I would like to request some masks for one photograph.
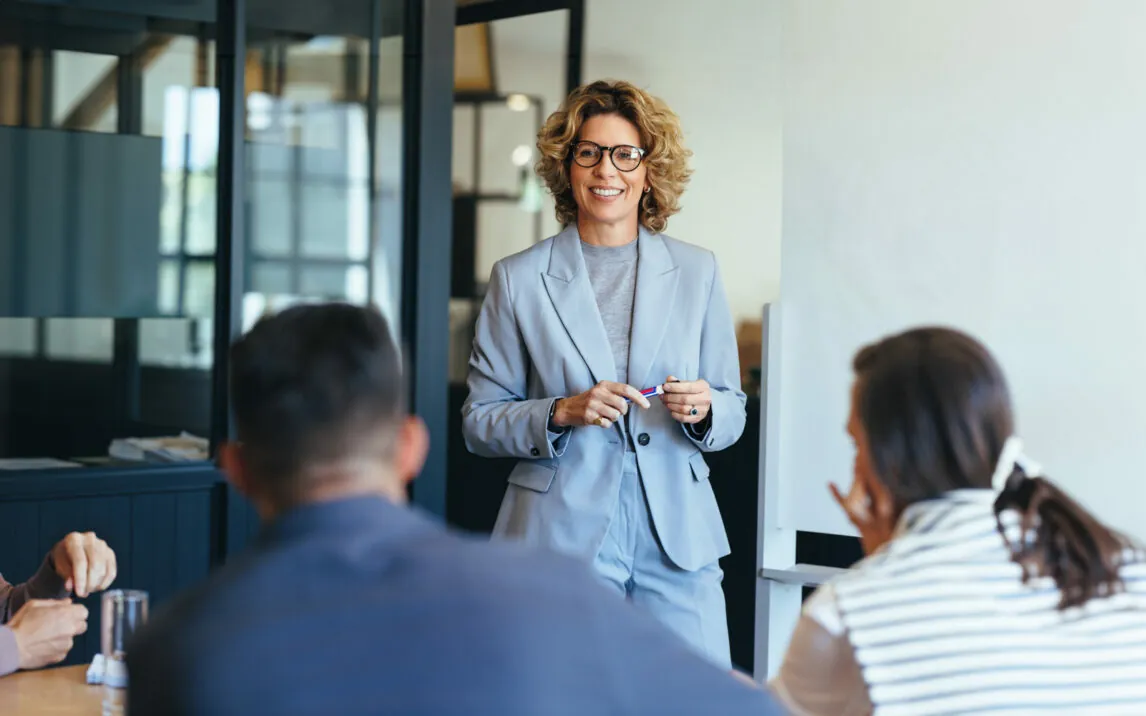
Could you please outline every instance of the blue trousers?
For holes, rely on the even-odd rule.
[[[731,668],[725,600],[722,588],[723,572],[715,562],[695,571],[682,570],[673,563],[664,552],[655,531],[634,453],[626,453],[619,499],[604,543],[594,562],[595,570],[605,582],[634,604],[650,613],[704,656],[721,668]]]

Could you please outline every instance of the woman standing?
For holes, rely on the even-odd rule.
[[[730,665],[720,558],[730,551],[702,453],[730,447],[744,431],[745,411],[733,324],[713,253],[662,235],[669,217],[676,213],[690,173],[678,118],[661,101],[628,83],[599,81],[575,90],[539,131],[537,170],[555,199],[562,233],[496,264],[476,327],[463,424],[468,449],[482,456],[516,458],[494,532],[589,559],[600,576],[629,599],[648,610],[720,666]],[[640,392],[648,387],[665,391],[654,405]]]

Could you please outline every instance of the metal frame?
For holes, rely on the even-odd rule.
[[[581,4],[583,0],[489,0],[458,7],[456,11],[456,25],[465,25],[492,22],[498,20],[565,9],[569,9],[573,3]]]
[[[456,17],[456,24],[460,26],[490,22],[522,16],[568,9],[566,52],[566,94],[582,84],[583,55],[584,51],[585,0],[490,0],[457,8]]]
[[[211,454],[216,455],[219,444],[233,437],[229,395],[230,346],[241,330],[241,305],[244,258],[243,247],[237,245],[244,237],[245,217],[244,213],[245,131],[246,5],[246,0],[218,0],[216,35],[216,85],[219,95],[218,173],[216,184],[216,234],[211,417]],[[224,500],[222,533],[217,545],[219,560],[245,547],[252,523],[251,507],[232,486],[228,485]]]
[[[566,63],[566,92],[570,93],[583,83],[582,75],[584,47],[585,0],[566,0],[569,13],[567,32]]]
[[[448,381],[450,269],[452,254],[452,154],[455,14],[457,10],[454,0],[406,0],[403,79],[403,169],[404,237],[402,267],[401,333],[405,346],[411,411],[422,419],[428,428],[431,445],[440,446],[430,451],[422,474],[412,487],[413,503],[444,519],[446,508],[446,446],[448,438],[449,385]]]
[[[796,563],[797,529],[783,525],[780,516],[779,433],[781,312],[777,304],[766,304],[763,311],[760,452],[758,490],[757,571],[753,676],[760,683],[766,682],[778,669],[800,614],[804,586],[816,586],[846,570],[830,567]]]
[[[244,259],[243,245],[245,221],[245,153],[243,144],[245,133],[246,0],[218,0],[216,36],[216,85],[219,95],[219,118],[215,272],[214,336],[212,378],[211,454],[221,443],[233,436],[228,393],[230,344],[241,332],[241,306]]]
[[[141,377],[139,349],[140,343],[139,318],[115,318],[113,325],[113,355],[112,362],[113,380],[121,386],[117,414],[120,434],[130,435],[140,416]],[[142,133],[143,99],[143,71],[139,56],[133,53],[118,56],[115,83],[117,115],[117,134],[137,135]]]

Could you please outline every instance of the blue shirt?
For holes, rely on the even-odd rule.
[[[707,714],[764,716],[779,713],[766,692],[743,685],[697,656],[673,634],[603,588],[580,562],[506,543],[492,543],[451,533],[414,511],[372,496],[303,507],[276,520],[249,551],[219,570],[207,583],[165,608],[129,648],[129,711],[132,715],[369,714],[504,716],[636,714]]]

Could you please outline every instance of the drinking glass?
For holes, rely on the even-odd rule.
[[[136,590],[112,590],[104,593],[102,598],[101,621],[101,650],[104,660],[104,687],[103,716],[120,716],[125,713],[126,689],[128,681],[126,665],[126,649],[132,637],[147,621],[149,597],[147,592]]]

